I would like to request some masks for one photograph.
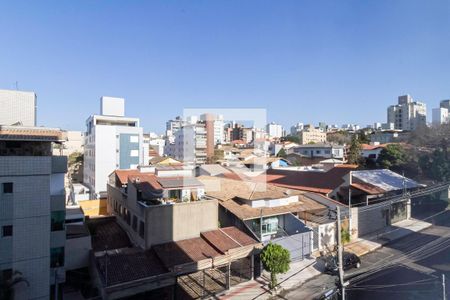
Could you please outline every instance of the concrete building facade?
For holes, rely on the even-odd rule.
[[[311,124],[310,126],[305,128],[298,134],[299,136],[300,144],[321,143],[322,143],[326,142],[327,136],[326,132],[324,132],[319,129],[314,128]]]
[[[270,139],[271,138],[279,138],[283,137],[283,127],[280,125],[273,122],[271,123],[266,125],[266,131]]]
[[[52,295],[61,295],[61,289],[59,285],[65,281],[64,259],[66,235],[65,226],[65,201],[64,178],[67,168],[67,158],[63,156],[52,156],[52,143],[64,141],[60,130],[40,127],[0,126],[0,271],[5,276],[4,280],[23,278],[28,284],[20,282],[13,287],[14,293],[14,299],[50,299]]]
[[[414,130],[419,127],[426,125],[426,104],[421,102],[414,101],[410,95],[398,96],[398,104],[396,105],[389,106],[387,110],[387,123],[393,123],[396,130],[401,130],[408,130],[406,131]]]
[[[8,125],[19,124],[23,126],[36,126],[36,106],[37,98],[35,93],[31,92],[12,90],[0,90],[0,125]]]
[[[91,197],[97,198],[102,197],[106,197],[106,187],[108,175],[116,169],[133,169],[143,162],[144,156],[142,155],[143,143],[143,131],[138,118],[131,118],[123,116],[124,110],[124,100],[108,97],[101,97],[101,115],[93,115],[88,118],[86,122],[87,128],[85,135],[84,174],[84,184],[88,186],[91,193]],[[117,115],[110,115],[113,113],[117,113]]]

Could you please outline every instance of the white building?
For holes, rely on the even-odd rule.
[[[85,136],[84,171],[84,184],[88,186],[91,192],[91,196],[96,198],[106,195],[106,191],[108,175],[116,169],[133,169],[143,163],[144,157],[142,153],[143,149],[143,130],[140,126],[140,122],[138,118],[130,118],[124,116],[124,99],[108,97],[101,97],[101,115],[91,115],[86,121],[87,129]]]
[[[298,123],[294,125],[293,125],[290,130],[290,134],[294,136],[298,135],[303,129],[304,128],[304,124],[302,123]]]
[[[19,124],[25,126],[36,126],[36,104],[37,98],[35,92],[29,92],[13,90],[0,90],[0,125],[8,125]]]
[[[447,108],[444,108],[440,107],[438,108],[434,108],[432,111],[432,121],[433,125],[441,125],[449,122],[449,112]]]
[[[23,278],[29,283],[21,282],[14,285],[14,299],[39,299],[46,300],[62,289],[59,285],[65,281],[65,263],[64,259],[66,238],[65,223],[65,201],[64,178],[67,168],[67,156],[52,156],[52,143],[59,143],[63,141],[62,132],[58,129],[38,127],[12,126],[0,126],[0,271],[4,280]]]
[[[266,131],[270,139],[271,138],[279,138],[283,137],[283,127],[280,125],[273,122],[271,123],[266,125]]]
[[[410,95],[398,96],[398,104],[388,107],[387,114],[387,123],[394,123],[394,129],[401,130],[414,130],[419,127],[426,125],[426,104],[421,102],[413,101],[413,99]]]
[[[214,141],[214,145],[223,144],[224,142],[224,122],[223,115],[202,114],[201,116],[200,114],[200,121],[205,122],[210,118],[212,122],[212,127],[213,132],[212,137]],[[208,127],[207,130],[209,129]]]
[[[440,107],[432,110],[432,119],[433,125],[439,125],[444,124],[450,122],[450,117],[449,113],[450,109],[450,100],[442,100],[440,103]]]
[[[206,151],[207,147],[207,136],[206,131],[205,124],[199,123],[194,124],[188,124],[184,126],[176,132],[175,138],[175,142],[171,144],[166,145],[165,151],[167,155],[177,160],[181,161],[185,163],[200,164],[206,163],[207,155]]]

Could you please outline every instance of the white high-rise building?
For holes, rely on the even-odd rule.
[[[11,126],[0,126],[0,271],[3,281],[16,280],[21,278],[26,280],[13,285],[14,299],[39,299],[46,300],[62,289],[59,285],[65,281],[65,250],[66,241],[65,218],[65,199],[64,178],[67,171],[67,156],[52,156],[52,144],[63,142],[62,132],[58,129],[39,127]]]
[[[413,101],[413,99],[410,95],[398,96],[398,104],[388,107],[387,114],[387,123],[393,123],[395,129],[402,130],[414,130],[421,126],[426,126],[426,104],[421,102]]]
[[[270,139],[271,138],[279,138],[283,137],[283,127],[280,125],[273,122],[271,123],[266,125],[266,131]]]
[[[174,158],[185,163],[200,164],[206,163],[207,159],[207,134],[206,127],[204,123],[197,123],[195,124],[188,124],[184,125],[181,129],[176,131],[175,136],[175,142],[171,144],[166,145],[165,153],[169,156]]]
[[[439,125],[444,124],[450,122],[450,100],[442,100],[440,103],[440,107],[432,110],[432,121],[433,125]]]
[[[108,177],[110,173],[117,169],[133,169],[143,163],[144,157],[142,153],[143,149],[143,130],[140,126],[140,122],[139,118],[132,118],[124,116],[125,109],[124,104],[124,99],[120,98],[106,97],[101,97],[101,115],[91,115],[86,122],[87,128],[85,136],[84,167],[84,184],[90,188],[91,196],[97,198],[106,196],[106,190]]]
[[[35,93],[31,92],[12,90],[0,90],[0,125],[9,125],[18,124],[24,126],[36,126],[36,104],[37,98]]]
[[[298,135],[303,129],[304,128],[304,124],[302,123],[298,123],[294,125],[293,125],[290,130],[290,134],[294,136]]]
[[[213,134],[208,134],[208,136],[211,136],[214,142],[214,145],[223,144],[224,142],[224,122],[223,115],[203,114],[201,115],[200,116],[200,121],[204,122],[209,121],[213,122],[212,123],[212,127]]]

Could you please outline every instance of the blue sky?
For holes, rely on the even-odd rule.
[[[17,80],[20,89],[35,91],[38,95],[38,124],[83,131],[88,115],[99,112],[99,98],[103,95],[125,97],[127,115],[139,117],[146,131],[162,132],[166,120],[182,113],[183,108],[212,107],[241,108],[267,108],[268,120],[278,122],[287,127],[297,122],[359,123],[363,125],[386,120],[386,107],[396,102],[398,95],[409,93],[416,99],[427,103],[429,112],[441,99],[450,98],[450,1],[395,1],[391,0],[361,1],[199,1],[28,1],[4,1],[0,3],[0,88],[13,89]]]

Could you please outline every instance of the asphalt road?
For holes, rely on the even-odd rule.
[[[407,299],[442,299],[441,273],[447,274],[447,298],[450,298],[450,211],[446,211],[430,220],[434,225],[420,232],[411,234],[403,238],[388,244],[378,250],[361,257],[362,265],[361,269],[353,269],[345,274],[346,279],[350,284],[346,290],[346,299],[381,299],[385,300],[392,299],[398,300]],[[305,283],[299,287],[279,296],[282,299],[314,299],[329,290],[334,288],[337,277],[322,274]]]

